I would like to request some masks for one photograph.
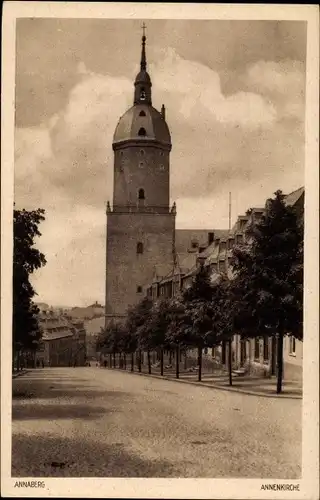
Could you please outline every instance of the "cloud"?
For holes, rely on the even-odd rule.
[[[284,118],[294,118],[300,120],[304,120],[305,104],[305,72],[303,63],[299,61],[287,60],[281,62],[265,61],[259,61],[249,67],[244,79],[248,87],[255,90],[256,92],[263,93],[275,102],[278,110],[279,117]]]
[[[276,110],[272,104],[264,100],[263,96],[249,92],[238,92],[228,97],[224,96],[221,90],[220,78],[218,74],[208,67],[195,61],[184,60],[172,49],[168,49],[165,53],[165,57],[154,65],[151,65],[151,71],[154,76],[155,88],[160,92],[170,92],[173,97],[181,100],[179,110],[184,118],[190,118],[193,111],[200,114],[206,111],[212,115],[211,119],[221,123],[240,125],[246,127],[254,127],[268,125],[276,120]]]
[[[219,74],[203,64],[181,58],[174,50],[159,52],[156,64],[149,66],[153,84],[153,101],[158,110],[165,102],[173,143],[171,158],[171,193],[178,206],[177,224],[181,227],[222,227],[226,225],[226,204],[228,190],[233,192],[233,207],[235,215],[253,205],[259,205],[276,189],[292,190],[303,184],[304,150],[303,120],[304,116],[304,75],[302,66],[294,61],[275,62],[259,61],[237,76],[237,90],[225,96],[221,89]],[[119,117],[133,104],[133,82],[126,78],[99,74],[89,71],[81,61],[77,68],[77,83],[70,91],[66,106],[39,127],[17,129],[15,139],[15,196],[17,205],[28,208],[43,207],[47,210],[47,219],[42,228],[41,245],[48,259],[48,266],[34,275],[34,282],[43,299],[53,303],[67,303],[71,304],[104,299],[105,249],[105,202],[112,198],[113,168],[112,138]]]

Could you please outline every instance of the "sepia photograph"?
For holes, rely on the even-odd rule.
[[[308,118],[309,23],[306,17],[252,18],[205,15],[182,19],[163,9],[158,17],[148,8],[116,17],[78,11],[73,4],[73,15],[15,14],[14,29],[13,86],[5,101],[12,99],[12,152],[5,164],[5,173],[11,171],[12,188],[8,188],[9,250],[6,270],[11,273],[6,350],[10,437],[9,485],[13,496],[48,496],[50,479],[60,479],[60,488],[68,478],[112,478],[257,480],[254,498],[308,498],[319,486],[317,475],[308,494],[301,486],[305,468],[303,448],[306,400],[317,404],[318,395],[310,396],[310,368],[313,378],[318,366],[318,327],[310,304],[309,325],[306,329],[306,301],[317,292],[317,281],[307,282],[306,259],[306,227],[317,228],[318,206],[310,207],[318,180],[318,159],[312,165],[307,154],[310,125]],[[122,497],[120,482],[111,492],[101,491],[103,497]],[[229,498],[249,498],[249,494],[236,488]],[[176,498],[168,485],[157,497]],[[204,495],[199,488],[198,498],[216,498],[213,488]],[[318,450],[312,449],[313,464],[318,463]],[[77,497],[85,496],[79,482]],[[135,495],[146,495],[141,485]],[[313,250],[319,244],[316,229]],[[310,406],[309,418],[318,418]]]

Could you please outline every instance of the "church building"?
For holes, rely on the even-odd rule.
[[[146,37],[143,33],[140,69],[135,79],[133,91],[133,106],[125,112],[118,122],[113,138],[114,168],[113,203],[107,203],[106,299],[106,322],[121,320],[125,318],[128,307],[136,304],[143,298],[146,288],[155,276],[164,277],[177,265],[179,257],[185,256],[198,250],[202,243],[208,245],[208,238],[213,240],[213,232],[204,230],[191,231],[187,230],[175,231],[176,208],[175,203],[170,207],[170,154],[172,146],[170,132],[166,120],[165,105],[159,111],[152,106],[152,86],[151,79],[147,71],[146,50]]]

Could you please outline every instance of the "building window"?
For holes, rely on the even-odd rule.
[[[142,189],[139,189],[138,194],[138,199],[140,200],[144,200],[145,198],[145,194],[144,189],[140,188]]]
[[[146,152],[142,149],[140,149],[140,154],[142,157],[145,153]]]
[[[164,155],[163,151],[160,151],[160,156],[164,156]]]
[[[139,130],[138,135],[141,136],[146,136],[146,131],[144,127],[141,127]]]
[[[138,242],[137,245],[137,254],[143,254],[143,244],[142,242]]]
[[[236,236],[236,242],[237,244],[241,244],[243,241],[243,236],[244,235],[240,234]]]
[[[162,164],[160,164],[160,170],[164,170],[164,165]]]
[[[269,361],[269,337],[264,337],[263,342],[263,353],[264,361]]]
[[[295,337],[291,336],[289,338],[289,354],[294,355],[296,354],[296,341]]]
[[[137,288],[137,293],[142,293],[142,286],[138,285]]]
[[[213,232],[209,232],[208,235],[208,244],[211,245],[213,243],[214,239],[214,234]]]
[[[191,248],[196,249],[194,248],[198,248],[198,242],[196,241],[192,241],[191,244]]]
[[[139,116],[146,116],[146,115],[145,111],[141,110],[139,114]]]
[[[234,246],[234,239],[232,238],[231,237],[228,241],[228,249],[232,249]]]
[[[254,351],[254,357],[255,359],[259,359],[260,357],[260,340],[259,338],[255,338]]]
[[[143,162],[139,162],[139,167],[142,168],[143,168],[144,164]]]
[[[120,151],[120,156],[123,156],[124,152],[122,151]]]

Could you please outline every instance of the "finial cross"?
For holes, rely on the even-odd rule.
[[[141,26],[143,30],[143,36],[145,36],[145,32],[146,26],[144,22],[143,22],[142,26]]]

